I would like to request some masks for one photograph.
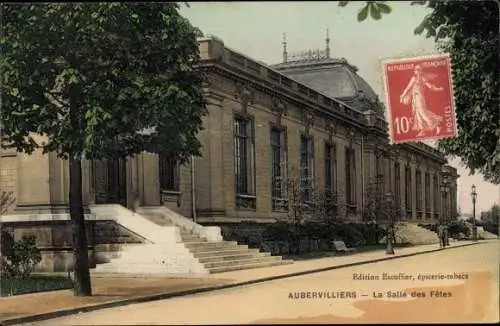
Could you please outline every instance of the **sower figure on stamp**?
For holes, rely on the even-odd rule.
[[[442,91],[443,87],[438,87],[430,83],[430,79],[435,76],[427,74],[423,74],[422,69],[418,64],[414,69],[414,74],[411,78],[407,86],[400,97],[400,103],[406,105],[410,105],[412,112],[412,129],[418,132],[417,136],[423,136],[426,131],[436,130],[436,135],[439,135],[440,131],[439,125],[443,119],[443,117],[435,113],[428,108],[426,101],[426,97],[424,93],[425,88],[434,91]]]

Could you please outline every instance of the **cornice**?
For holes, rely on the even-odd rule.
[[[302,107],[306,107],[323,115],[325,119],[334,120],[357,129],[361,132],[367,128],[362,119],[358,120],[343,112],[333,111],[319,103],[314,102],[310,99],[305,97],[298,92],[285,89],[280,85],[272,83],[261,78],[257,78],[238,68],[233,66],[229,66],[221,62],[215,61],[213,60],[200,65],[200,69],[208,71],[212,71],[224,77],[231,79],[237,84],[242,83],[251,85],[251,87],[273,97],[279,97],[300,108]]]

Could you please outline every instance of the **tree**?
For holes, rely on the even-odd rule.
[[[483,224],[485,230],[498,235],[499,233],[500,210],[500,205],[496,204],[494,205],[493,205],[489,211],[483,212],[481,214],[481,220]]]
[[[458,129],[458,137],[440,140],[437,147],[442,150],[444,154],[461,158],[466,167],[473,173],[477,170],[483,174],[485,179],[495,184],[500,184],[500,140],[499,83],[499,33],[498,29],[499,19],[499,1],[434,1],[413,1],[412,4],[425,5],[432,10],[414,30],[415,34],[420,35],[425,31],[428,38],[433,37],[439,50],[450,55],[453,71],[452,70]],[[383,14],[391,13],[391,7],[379,1],[368,1],[364,7],[358,12],[358,21],[363,21],[369,16],[376,20],[380,20]],[[350,1],[340,1],[339,6],[344,7]]]
[[[6,255],[6,251],[12,242],[9,242],[10,236],[7,232],[4,231],[1,216],[5,214],[11,205],[15,204],[15,198],[13,192],[8,192],[2,191],[0,194],[0,278],[2,272],[4,269],[4,256]],[[0,297],[1,295],[1,284],[0,286]]]
[[[365,206],[363,219],[368,222],[376,222],[382,220],[387,220],[387,214],[386,203],[384,199],[383,187],[384,181],[383,176],[376,176],[373,180],[369,180],[367,184],[365,196]]]
[[[340,212],[341,200],[339,199],[344,197],[342,195],[339,191],[323,190],[317,190],[315,197],[315,214],[317,218],[322,220],[326,222],[329,221],[336,221],[341,219]]]
[[[0,194],[0,215],[4,215],[6,213],[10,206],[14,204],[15,202],[15,198],[13,192],[8,192],[2,191]],[[0,228],[1,226],[1,219],[0,221]]]
[[[178,12],[179,6],[174,3],[52,3],[48,4],[2,4],[3,33],[1,43],[3,52],[1,60],[3,113],[1,119],[3,130],[2,145],[31,155],[36,149],[44,153],[55,152],[61,158],[69,161],[69,202],[73,233],[75,296],[91,296],[87,248],[82,199],[82,177],[81,162],[85,159],[93,160],[127,158],[143,151],[171,156],[183,163],[192,155],[199,155],[200,144],[196,136],[202,125],[201,118],[206,112],[202,89],[204,78],[197,69],[199,55],[195,29]]]

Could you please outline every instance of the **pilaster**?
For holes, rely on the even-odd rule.
[[[416,221],[417,217],[417,211],[416,194],[417,190],[416,183],[416,164],[415,157],[413,154],[410,158],[411,179],[411,187],[412,191],[411,202],[411,208],[412,212],[411,219]]]
[[[18,178],[17,191],[17,202],[15,211],[19,213],[59,213],[67,211],[67,195],[69,188],[65,188],[65,179],[62,173],[62,160],[57,158],[56,153],[43,154],[41,149],[37,149],[30,155],[19,153],[17,163]],[[33,135],[34,140],[38,143],[45,141],[46,137],[37,135]]]
[[[400,208],[400,214],[402,219],[407,219],[406,212],[406,207],[404,207],[406,192],[405,170],[406,162],[401,159],[401,157],[398,158],[399,166],[399,180],[400,196],[399,201],[400,205],[399,210]]]
[[[198,216],[205,217],[224,216],[227,210],[234,212],[235,202],[234,177],[234,163],[232,147],[233,119],[233,115],[231,109],[223,110],[223,103],[224,101],[222,97],[213,93],[207,93],[206,96],[208,114],[202,118],[204,129],[199,132],[198,137],[201,143],[201,157],[196,157],[195,162],[196,169],[195,171],[196,199]]]
[[[255,150],[255,164],[256,196],[257,194],[256,209],[257,215],[262,216],[271,216],[272,213],[271,200],[267,200],[272,196],[270,180],[271,171],[270,144],[269,117],[255,114],[254,118]],[[314,144],[315,153],[317,153],[319,147],[319,143],[317,140]],[[315,155],[315,161],[317,163],[319,155]],[[313,172],[316,172],[315,166],[314,168]],[[226,119],[230,118],[228,115]],[[262,167],[268,167],[263,169]]]
[[[138,155],[134,158],[135,164],[138,164],[138,169],[139,175],[136,183],[139,188],[135,190],[140,194],[139,198],[142,206],[156,206],[160,205],[159,163],[159,159],[158,155],[150,153],[143,153]]]

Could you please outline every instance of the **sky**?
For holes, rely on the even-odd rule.
[[[356,20],[358,10],[364,5],[364,1],[350,3],[344,8],[338,7],[338,2],[267,2],[251,1],[247,2],[189,2],[190,8],[182,5],[181,14],[190,20],[191,24],[201,29],[205,35],[213,35],[221,38],[226,46],[267,64],[282,63],[283,43],[283,34],[286,34],[288,53],[313,49],[325,49],[326,29],[329,29],[331,57],[345,58],[359,69],[358,73],[370,84],[381,100],[385,102],[380,61],[385,58],[436,53],[433,40],[414,35],[413,31],[429,11],[421,6],[411,6],[409,1],[388,2],[393,10],[391,14],[385,16],[379,21],[368,19],[361,23]],[[472,213],[472,205],[470,191],[474,183],[477,188],[476,214],[488,210],[496,203],[500,204],[500,186],[485,182],[480,174],[470,175],[468,170],[462,166],[459,159],[452,159],[449,163],[457,169],[460,176],[458,184],[458,203],[460,211],[464,214]]]

